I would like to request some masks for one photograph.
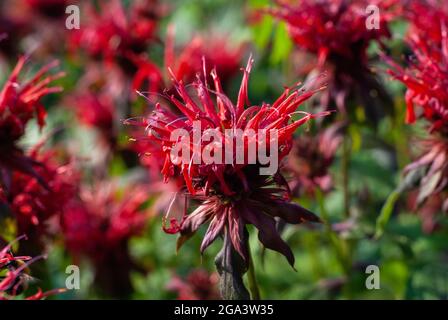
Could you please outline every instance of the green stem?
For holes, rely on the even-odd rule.
[[[347,133],[344,135],[343,144],[342,165],[343,187],[343,191],[344,213],[347,218],[351,217],[350,216],[350,203],[349,180],[349,165],[351,154],[350,150],[349,137]]]
[[[252,256],[250,246],[248,240],[248,246],[249,262],[248,277],[249,289],[252,300],[260,300],[260,293],[256,278],[255,270]]]
[[[401,196],[401,192],[398,190],[394,190],[388,197],[386,201],[381,210],[380,214],[376,220],[376,224],[375,239],[379,239],[383,234],[392,214],[395,204]]]

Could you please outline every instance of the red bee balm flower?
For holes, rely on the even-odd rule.
[[[240,88],[236,105],[223,93],[220,80],[214,69],[211,73],[214,83],[214,89],[209,88],[199,75],[193,85],[196,90],[196,95],[192,94],[181,80],[173,79],[174,87],[181,98],[181,102],[173,95],[166,97],[183,113],[180,117],[158,104],[151,116],[140,121],[134,119],[126,122],[146,128],[147,138],[158,144],[165,157],[162,172],[166,179],[183,175],[188,192],[199,201],[199,205],[193,213],[177,219],[167,215],[172,225],[164,230],[170,233],[180,233],[178,247],[193,235],[202,224],[209,222],[209,227],[201,246],[202,252],[221,234],[227,232],[236,251],[248,262],[246,224],[253,224],[259,231],[259,239],[266,247],[280,252],[286,256],[291,265],[295,262],[291,250],[277,232],[275,217],[283,218],[286,222],[297,224],[306,221],[320,221],[315,215],[298,205],[290,202],[287,184],[277,169],[266,175],[261,175],[262,164],[261,158],[249,160],[251,156],[251,145],[261,148],[264,141],[269,143],[270,155],[281,161],[290,151],[293,139],[293,131],[317,115],[296,111],[297,107],[312,96],[318,90],[288,89],[271,105],[264,103],[260,106],[251,106],[248,100],[248,81],[253,61],[249,59]],[[239,147],[229,146],[229,141],[234,141],[238,131],[249,138]],[[194,141],[196,135],[202,136],[214,131],[215,136],[212,142]],[[192,155],[184,161],[173,151],[180,146]],[[198,159],[194,156],[207,153],[212,148],[216,161],[210,162],[206,159]],[[179,139],[171,136],[180,130],[188,135]],[[218,153],[226,144],[226,160]],[[299,120],[291,120],[294,114],[304,114]],[[217,96],[214,103],[211,94]],[[277,147],[270,143],[275,140]]]
[[[322,105],[333,103],[342,111],[346,111],[346,99],[351,95],[360,99],[363,104],[368,119],[376,122],[383,112],[381,105],[377,105],[371,96],[373,91],[384,102],[389,103],[390,99],[385,91],[369,69],[367,52],[368,46],[374,42],[382,44],[381,39],[390,37],[388,22],[397,14],[390,8],[398,2],[394,0],[311,0],[283,1],[277,0],[275,7],[267,10],[270,14],[286,23],[290,35],[297,46],[318,57],[317,70],[329,70],[329,89],[322,99]],[[370,29],[366,25],[369,15],[367,8],[373,5],[379,9],[378,26]]]
[[[26,157],[16,143],[23,135],[26,125],[30,119],[37,117],[37,122],[41,128],[44,124],[46,111],[39,101],[42,97],[50,93],[62,91],[61,87],[47,87],[50,82],[62,76],[64,73],[58,73],[54,75],[44,76],[47,71],[57,65],[57,62],[50,63],[38,71],[32,79],[21,83],[18,78],[26,60],[23,56],[19,61],[0,93],[0,182],[2,186],[8,188],[8,181],[10,181],[11,171],[16,170],[28,174],[36,176],[34,167],[37,163],[33,160]]]
[[[102,93],[82,92],[70,98],[70,104],[75,111],[79,121],[89,127],[92,127],[98,129],[105,141],[112,145],[115,143],[114,118],[116,116],[113,102],[109,95]]]
[[[416,3],[410,9],[408,16],[412,23],[408,37],[410,46],[413,50],[415,57],[405,69],[386,57],[392,68],[389,73],[396,79],[404,83],[407,89],[405,97],[407,108],[406,122],[413,123],[418,119],[424,119],[429,126],[430,137],[422,145],[427,151],[416,161],[405,168],[405,172],[414,171],[418,169],[423,171],[423,176],[420,180],[420,191],[416,201],[420,205],[431,196],[435,196],[447,190],[448,182],[448,94],[446,90],[448,83],[448,11],[428,4]],[[444,200],[443,210],[448,211],[448,200]],[[420,28],[422,21],[426,22],[424,29]]]
[[[80,47],[84,49],[93,57],[102,57],[107,61],[111,61],[122,58],[129,53],[142,53],[150,42],[155,40],[156,36],[155,32],[157,24],[156,4],[150,2],[146,7],[138,1],[131,6],[129,15],[128,16],[120,1],[114,0],[100,3],[101,9],[97,11],[92,5],[87,5],[86,17],[86,21],[82,28],[73,32],[71,40],[72,44],[75,48]]]
[[[298,195],[308,194],[313,195],[317,188],[324,192],[330,191],[333,185],[331,176],[329,172],[329,168],[333,162],[336,152],[343,139],[342,130],[343,124],[339,123],[329,127],[321,132],[315,134],[311,133],[302,135],[295,139],[291,153],[285,166],[286,171],[292,173],[292,178],[290,184],[293,194]]]
[[[19,172],[14,172],[12,176],[11,185],[8,195],[10,209],[16,218],[18,230],[20,234],[27,234],[35,245],[41,239],[41,235],[48,235],[48,223],[51,218],[59,215],[69,200],[73,197],[76,192],[78,176],[70,163],[62,166],[56,163],[54,159],[55,153],[50,151],[39,155],[37,150],[31,153],[30,159],[40,164],[36,171],[39,177],[39,180],[29,175]]]
[[[146,193],[140,188],[133,188],[132,194],[123,199],[117,198],[117,190],[109,185],[98,185],[94,191],[86,188],[81,189],[80,199],[72,201],[66,208],[61,217],[61,224],[67,248],[76,258],[85,257],[91,261],[95,268],[95,280],[102,289],[113,296],[121,296],[131,292],[130,271],[136,267],[129,255],[128,248],[128,243],[131,237],[139,235],[143,230],[147,216],[140,207],[147,199]]]
[[[70,44],[72,51],[82,49],[92,57],[101,60],[109,67],[117,67],[132,79],[132,89],[141,90],[144,83],[148,82],[147,87],[149,91],[157,91],[162,81],[162,76],[157,66],[146,56],[145,52],[150,44],[155,43],[157,39],[156,31],[159,15],[159,8],[157,1],[151,0],[134,1],[126,11],[120,1],[115,0],[100,3],[100,10],[96,10],[92,5],[87,5],[86,16],[86,21],[79,30],[75,30],[71,33]]]
[[[183,47],[180,53],[176,54],[174,46],[174,29],[170,28],[167,36],[165,52],[165,65],[171,68],[177,79],[187,82],[194,81],[197,73],[202,71],[204,57],[210,67],[214,67],[224,85],[238,72],[244,49],[244,45],[242,44],[232,47],[227,36],[212,34],[208,36],[198,35],[193,38],[187,45]],[[209,73],[211,69],[205,71]]]

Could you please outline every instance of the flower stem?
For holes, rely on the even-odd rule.
[[[248,240],[248,244],[249,264],[248,275],[249,289],[252,300],[260,300],[260,293],[256,278],[255,270],[252,256],[250,246]]]
[[[224,233],[224,240],[223,247],[216,257],[215,260],[215,264],[220,277],[219,286],[221,295],[224,300],[246,300],[250,299],[249,293],[244,285],[242,277],[247,270],[247,266],[239,254],[234,249],[227,231]]]
[[[351,154],[350,146],[349,142],[350,139],[348,133],[346,133],[343,140],[342,167],[343,193],[344,209],[344,213],[348,219],[350,216],[350,203],[349,180],[349,165]]]

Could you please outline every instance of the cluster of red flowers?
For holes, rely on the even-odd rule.
[[[23,42],[33,43],[31,50],[33,51],[33,56],[44,58],[50,56],[56,52],[62,52],[65,48],[64,44],[67,37],[67,29],[65,28],[66,8],[70,5],[78,5],[83,1],[75,0],[3,0],[0,4],[0,59],[6,59],[11,62],[15,61],[17,55],[23,53]]]
[[[405,98],[407,106],[406,123],[414,123],[418,119],[423,119],[427,125],[430,136],[421,143],[426,152],[405,168],[405,172],[409,172],[422,169],[422,175],[419,181],[419,193],[417,197],[417,205],[421,205],[428,199],[432,198],[431,202],[434,204],[434,199],[444,211],[448,212],[448,199],[439,195],[446,194],[448,183],[448,96],[446,89],[448,82],[448,9],[442,4],[438,5],[416,2],[407,10],[406,15],[411,23],[411,27],[408,34],[408,42],[413,51],[414,56],[407,67],[403,68],[389,59],[392,69],[388,71],[394,78],[402,82],[406,87],[406,93]]]
[[[141,190],[125,201],[117,198],[117,192],[107,188],[96,193],[80,184],[81,180],[72,163],[59,166],[55,150],[41,151],[41,144],[30,151],[25,150],[17,143],[25,135],[25,129],[30,119],[36,119],[41,129],[45,124],[46,110],[40,102],[42,97],[50,93],[59,92],[62,88],[48,86],[51,82],[61,77],[63,72],[47,76],[47,72],[58,64],[54,61],[38,71],[32,79],[22,83],[19,77],[27,59],[22,57],[0,93],[0,202],[15,219],[18,232],[26,234],[39,249],[43,248],[43,239],[57,230],[61,230],[70,253],[77,258],[87,258],[95,266],[97,283],[108,293],[114,296],[124,295],[130,291],[129,272],[136,267],[130,257],[127,246],[129,239],[141,232],[147,218],[140,206],[145,202],[147,195]],[[163,87],[163,72],[148,58],[148,49],[161,44],[157,34],[158,21],[164,10],[159,1],[143,0],[133,2],[125,9],[120,0],[100,2],[97,8],[91,3],[83,3],[83,28],[64,32],[68,37],[67,45],[75,60],[82,51],[89,57],[87,71],[78,83],[76,91],[65,100],[73,109],[81,123],[98,129],[110,149],[118,150],[116,120],[131,114],[127,108],[131,90],[141,90],[145,84],[150,92],[160,92]],[[174,46],[174,34],[169,34],[166,41],[165,54],[165,64],[181,79],[192,80],[202,69],[203,57],[221,72],[225,83],[237,72],[243,51],[242,45],[230,48],[225,37],[209,36],[198,36],[179,51]],[[33,20],[40,27],[63,16],[68,3],[64,0],[23,0],[19,6],[26,15],[22,17],[9,5],[5,5],[6,10],[0,14],[0,34],[7,39],[21,39],[34,33]],[[154,207],[174,208],[169,193],[166,197],[161,197]],[[2,42],[1,47],[9,58],[21,49],[15,46],[8,51],[10,43]],[[179,178],[178,183],[172,183],[173,191],[177,192],[184,184]],[[158,191],[167,191],[165,187]]]
[[[99,9],[94,8],[92,4],[87,4],[85,12],[87,18],[84,27],[71,33],[70,45],[75,49],[82,49],[93,58],[103,62],[110,67],[118,66],[125,74],[134,78],[134,89],[139,89],[138,84],[142,84],[144,79],[148,80],[150,89],[156,92],[162,79],[158,67],[148,59],[145,53],[149,45],[155,45],[157,40],[156,33],[160,10],[157,1],[149,0],[135,1],[129,9],[128,15],[120,1],[115,0],[101,3]]]
[[[50,186],[60,186],[52,180],[57,170],[54,164],[46,164],[48,158],[39,158],[36,151],[27,156],[17,144],[18,140],[23,136],[27,123],[35,116],[40,127],[44,125],[46,111],[40,103],[40,99],[47,94],[61,91],[60,87],[47,87],[50,82],[60,77],[62,73],[46,76],[47,71],[57,64],[53,62],[39,70],[33,78],[22,83],[19,79],[19,75],[27,59],[22,56],[0,93],[0,186],[3,196],[3,200],[8,202],[13,207],[13,211],[21,216],[20,221],[35,225],[39,224],[38,213],[32,212],[31,207],[45,207],[42,201],[52,191]],[[40,193],[39,199],[27,200],[30,193]]]
[[[316,191],[329,192],[333,184],[329,169],[342,140],[343,123],[329,125],[323,120],[316,132],[294,136],[297,129],[317,117],[330,115],[329,111],[314,114],[297,109],[321,92],[320,107],[338,109],[348,123],[358,116],[357,104],[349,105],[347,101],[362,102],[366,119],[376,122],[385,111],[380,107],[392,105],[378,78],[369,67],[368,49],[372,44],[384,47],[383,41],[391,36],[389,23],[403,11],[411,23],[408,38],[414,57],[405,68],[389,59],[390,74],[406,86],[407,123],[420,120],[428,126],[429,138],[421,143],[427,151],[406,168],[406,172],[421,172],[416,205],[429,204],[430,210],[422,211],[426,216],[434,208],[448,211],[448,48],[448,6],[417,1],[404,9],[398,0],[277,0],[272,7],[263,11],[284,22],[295,45],[315,58],[312,68],[314,79],[287,89],[273,102],[251,103],[249,99],[249,78],[254,62],[251,56],[245,68],[239,68],[247,46],[241,43],[231,47],[229,35],[198,33],[188,43],[175,47],[174,27],[169,26],[164,40],[160,38],[158,29],[166,8],[158,0],[110,1],[82,3],[82,27],[78,30],[64,30],[71,66],[85,72],[75,84],[66,101],[81,123],[98,131],[107,148],[105,159],[98,171],[88,176],[93,187],[86,187],[72,160],[62,166],[56,149],[45,150],[41,144],[28,151],[20,143],[30,122],[35,119],[40,129],[44,128],[47,112],[42,103],[43,97],[62,90],[51,84],[63,76],[62,72],[50,74],[57,62],[47,64],[26,81],[21,76],[28,56],[20,58],[0,92],[0,209],[13,217],[18,234],[25,234],[41,249],[52,230],[60,231],[69,254],[77,261],[87,259],[95,270],[95,284],[108,295],[115,297],[127,296],[132,290],[130,275],[133,270],[142,271],[132,258],[128,248],[131,238],[142,234],[149,217],[146,208],[149,191],[157,195],[150,212],[165,211],[162,229],[169,234],[178,234],[178,249],[204,225],[209,225],[200,246],[201,254],[219,237],[224,236],[224,249],[231,248],[243,262],[243,268],[248,268],[251,262],[248,226],[254,227],[263,246],[283,254],[292,267],[295,261],[293,251],[282,238],[279,226],[321,221],[318,216],[291,200],[305,194],[312,197]],[[34,29],[33,18],[61,22],[68,0],[21,0],[20,5],[34,14],[23,17],[0,9],[0,49],[10,60],[21,49],[12,41],[42,31]],[[126,117],[135,140],[130,153],[142,155],[141,164],[146,167],[145,182],[123,188],[105,182],[108,170],[116,164],[135,167],[137,159],[126,159],[128,149],[121,144],[119,126]],[[12,255],[10,244],[0,251],[0,269],[5,275],[0,281],[0,300],[19,296],[26,283],[25,269],[38,258]],[[217,275],[195,270],[184,280],[175,276],[168,287],[182,299],[218,298],[216,287]],[[266,176],[259,173],[266,165],[249,157],[251,143],[259,150],[264,142],[269,144],[268,152],[276,157],[280,167]],[[158,99],[153,110],[140,118],[130,118],[135,111],[130,109],[136,93]],[[227,154],[221,154],[221,162],[195,161],[196,157],[228,145],[232,147],[230,163]],[[231,100],[228,89],[239,69],[244,74],[235,101]],[[379,9],[378,27],[368,28],[369,6]],[[173,153],[180,143],[191,156],[188,163]],[[165,71],[152,58],[153,49],[160,49]],[[219,133],[212,140],[196,142],[195,135],[204,136],[209,132]],[[237,130],[244,137],[242,149],[236,149]],[[321,74],[328,70],[328,86],[321,85]],[[186,133],[187,140],[171,140],[180,131]],[[30,299],[41,299],[52,293],[39,292]],[[87,63],[81,66],[77,58],[86,59]],[[167,185],[161,188],[160,174]],[[274,138],[276,145],[275,150],[270,143]]]
[[[113,0],[101,3],[98,10],[92,4],[88,3],[85,12],[87,16],[84,26],[73,33],[71,41],[73,46],[77,47],[81,47],[90,55],[95,58],[103,59],[107,62],[118,62],[129,57],[132,53],[136,54],[144,52],[149,44],[156,40],[156,31],[158,15],[156,1],[150,0],[136,1],[129,10],[129,15],[127,15],[120,1]]]

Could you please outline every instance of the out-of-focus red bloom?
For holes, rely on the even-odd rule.
[[[0,123],[1,143],[5,144],[9,142],[13,143],[23,135],[27,122],[35,116],[41,128],[44,124],[46,113],[44,108],[39,101],[44,96],[50,93],[59,92],[63,89],[59,87],[47,87],[50,82],[63,76],[63,72],[52,75],[45,75],[48,71],[58,65],[57,61],[52,62],[41,69],[36,73],[34,77],[21,83],[19,79],[19,75],[26,61],[26,57],[21,57],[0,93]]]
[[[241,61],[244,51],[244,45],[240,44],[236,46],[232,46],[229,38],[223,35],[211,35],[207,36],[201,35],[197,35],[177,53],[174,47],[174,29],[170,28],[167,36],[165,52],[165,67],[170,67],[176,79],[181,80],[187,83],[194,81],[198,73],[203,73],[203,58],[207,63],[207,67],[206,74],[210,74],[212,68],[216,68],[216,73],[220,75],[220,79],[224,85],[239,71]]]
[[[86,66],[86,73],[77,81],[76,91],[66,99],[65,104],[76,114],[78,121],[89,127],[96,129],[100,135],[100,140],[108,146],[115,150],[116,145],[117,131],[116,121],[124,116],[125,111],[123,110],[127,100],[129,89],[126,84],[126,80],[123,76],[123,73],[117,68],[108,68],[101,64],[89,62]]]
[[[368,120],[377,121],[382,112],[375,103],[371,96],[373,92],[384,101],[389,102],[388,96],[369,69],[368,64],[367,48],[371,43],[376,42],[382,45],[381,39],[390,37],[388,24],[398,13],[390,8],[397,4],[397,0],[356,0],[352,1],[344,0],[312,0],[284,1],[276,0],[276,5],[267,12],[286,23],[291,37],[298,47],[316,55],[318,59],[317,68],[320,72],[324,70],[329,70],[329,89],[322,99],[322,104],[327,105],[333,103],[342,111],[346,111],[346,100],[351,94],[362,100]],[[379,28],[367,29],[366,24],[370,13],[365,10],[371,5],[375,5],[379,10]]]
[[[288,29],[295,43],[306,50],[318,55],[320,62],[341,56],[347,59],[361,59],[361,63],[367,63],[367,57],[366,50],[371,41],[379,41],[383,37],[389,37],[390,33],[387,25],[392,17],[387,9],[397,1],[387,0],[377,0],[373,1],[359,0],[352,1],[342,0],[322,0],[314,1],[310,0],[284,1],[276,0],[276,5],[270,12],[287,23]],[[379,29],[366,29],[366,21],[369,15],[365,9],[370,5],[375,5],[380,9],[379,22]]]
[[[167,287],[168,290],[177,293],[177,300],[216,300],[220,299],[220,297],[217,286],[219,277],[216,273],[209,274],[207,271],[198,269],[193,271],[189,273],[185,280],[179,277],[180,276],[175,276],[169,283]]]
[[[63,73],[58,73],[54,75],[45,75],[49,70],[57,65],[57,62],[50,63],[38,71],[29,81],[20,82],[19,75],[26,61],[26,57],[21,57],[12,73],[3,87],[0,93],[0,179],[1,187],[8,189],[10,183],[12,171],[19,171],[26,174],[36,176],[35,166],[38,165],[36,161],[25,156],[22,151],[16,144],[19,138],[23,136],[26,125],[31,118],[36,118],[40,127],[44,126],[46,112],[39,100],[44,96],[50,93],[62,91],[61,87],[48,87],[49,83],[63,75]]]
[[[407,68],[403,68],[389,59],[392,69],[388,71],[392,76],[405,84],[407,89],[406,94],[407,113],[406,120],[407,123],[412,123],[416,121],[415,105],[421,107],[423,112],[419,116],[428,120],[431,123],[430,132],[437,131],[448,134],[448,93],[443,89],[448,83],[448,38],[447,34],[448,16],[448,10],[445,12],[440,9],[427,5],[424,9],[420,8],[417,12],[412,11],[407,14],[414,18],[412,26],[408,35],[408,41],[414,53],[414,58]],[[428,28],[421,29],[421,23],[420,19],[424,19],[430,24],[425,24]]]
[[[403,68],[389,60],[393,68],[389,72],[392,76],[405,84],[407,89],[406,93],[407,115],[406,119],[407,123],[413,123],[419,118],[426,120],[431,137],[421,143],[425,151],[424,155],[405,168],[406,174],[415,170],[422,170],[422,177],[419,182],[419,192],[415,200],[417,207],[425,203],[425,207],[421,209],[424,220],[424,228],[428,231],[434,229],[434,212],[438,208],[448,212],[448,202],[446,198],[448,171],[448,96],[443,88],[448,84],[448,38],[447,34],[448,16],[446,8],[419,3],[415,3],[406,14],[411,22],[408,39],[415,56],[407,68]],[[425,25],[424,29],[420,28]]]
[[[39,154],[37,149],[30,154],[30,159],[40,164],[36,169],[39,180],[32,176],[21,172],[13,172],[10,187],[7,196],[10,209],[16,220],[19,234],[27,234],[29,238],[33,240],[33,245],[42,240],[42,235],[47,235],[49,228],[48,223],[50,219],[57,216],[62,213],[64,207],[75,195],[79,178],[71,163],[61,166],[54,161],[55,156],[55,152],[49,151]]]
[[[292,174],[290,185],[293,194],[297,196],[305,194],[313,195],[317,188],[324,192],[330,191],[333,185],[329,169],[334,160],[335,154],[343,139],[341,131],[343,124],[336,124],[316,134],[303,134],[294,140],[294,144],[285,166],[285,169]]]
[[[150,0],[134,1],[126,12],[119,0],[100,2],[100,10],[98,11],[90,5],[86,6],[86,18],[81,29],[72,31],[70,42],[73,51],[80,48],[94,58],[102,60],[110,67],[118,66],[128,76],[132,78],[132,89],[142,91],[159,91],[162,81],[162,76],[158,67],[149,59],[145,53],[149,45],[156,43],[157,39],[156,30],[160,14],[158,1]]]
[[[406,123],[413,123],[418,119],[424,119],[429,126],[430,137],[421,143],[425,151],[421,157],[405,168],[406,173],[417,170],[422,170],[422,177],[419,182],[419,193],[416,204],[421,205],[428,198],[439,195],[446,195],[448,183],[448,94],[445,89],[448,85],[448,10],[442,6],[419,3],[414,3],[407,12],[407,16],[411,23],[411,27],[408,36],[409,43],[414,53],[414,57],[406,68],[401,67],[390,59],[387,59],[392,67],[389,73],[396,79],[402,82],[406,87],[406,93],[405,98],[407,106]],[[442,205],[443,210],[448,211],[448,199]]]
[[[110,96],[100,93],[87,92],[76,94],[70,100],[70,104],[73,105],[73,108],[80,122],[90,127],[97,128],[107,143],[114,143],[115,139],[114,120],[115,114],[114,103]]]
[[[93,189],[85,188],[80,191],[80,200],[75,200],[67,206],[61,217],[61,224],[67,248],[77,258],[84,257],[90,260],[95,268],[95,282],[106,292],[114,296],[123,296],[130,292],[131,286],[129,275],[130,271],[137,268],[129,255],[128,243],[131,238],[138,235],[142,232],[148,217],[141,207],[147,199],[147,194],[142,188],[136,187],[127,190],[126,197],[120,199],[117,188],[108,185],[99,184]]]
[[[23,290],[26,289],[27,281],[30,277],[26,275],[25,271],[30,264],[44,256],[40,256],[33,259],[28,256],[14,256],[11,251],[12,242],[0,250],[0,272],[7,271],[4,277],[0,279],[0,300],[9,300],[22,293]],[[26,297],[27,300],[40,300],[55,294],[64,292],[64,289],[58,289],[44,292],[38,287],[38,292],[31,296]],[[22,236],[14,241],[17,241],[26,237]]]
[[[74,31],[71,40],[73,45],[83,49],[89,54],[94,57],[102,58],[107,61],[112,62],[125,58],[125,55],[129,53],[142,53],[146,49],[148,45],[156,39],[156,29],[158,16],[156,2],[151,1],[146,5],[140,1],[135,2],[129,10],[127,15],[120,1],[114,0],[101,2],[98,12],[91,4],[86,6],[85,18],[83,21],[83,27]]]
[[[189,193],[201,202],[194,212],[184,217],[172,218],[167,215],[172,225],[164,230],[170,233],[180,232],[178,247],[196,232],[200,225],[210,222],[209,228],[201,246],[202,252],[221,234],[227,231],[236,251],[248,262],[246,224],[253,224],[259,231],[259,238],[266,247],[281,252],[293,265],[294,259],[291,249],[281,238],[275,227],[275,217],[280,217],[290,223],[319,220],[315,215],[298,205],[290,202],[286,181],[278,171],[275,175],[259,176],[260,163],[249,165],[247,144],[239,151],[246,156],[244,164],[237,164],[235,151],[232,164],[226,162],[207,164],[203,159],[198,163],[184,163],[175,157],[170,157],[171,151],[178,142],[171,140],[171,134],[174,130],[183,129],[190,135],[190,142],[180,143],[193,154],[203,154],[203,149],[211,147],[210,142],[201,141],[196,147],[191,143],[193,134],[203,135],[208,129],[221,132],[222,136],[212,143],[225,146],[225,129],[235,130],[240,129],[246,133],[251,129],[258,133],[254,138],[256,145],[260,146],[259,132],[264,129],[278,132],[278,149],[269,152],[277,152],[279,162],[289,153],[292,145],[294,130],[316,116],[296,110],[299,105],[311,97],[317,90],[287,89],[272,105],[264,103],[260,106],[251,106],[248,99],[248,81],[253,61],[249,58],[235,106],[222,90],[221,83],[215,69],[211,73],[215,88],[211,90],[199,74],[192,86],[197,90],[195,95],[186,89],[184,82],[173,77],[174,87],[181,100],[172,95],[167,97],[179,110],[183,115],[177,115],[157,103],[153,114],[141,120],[131,119],[126,123],[146,128],[147,136],[143,139],[149,139],[158,145],[164,156],[164,164],[162,172],[166,180],[182,175]],[[300,120],[291,121],[292,116],[298,113],[305,114]],[[202,125],[199,133],[193,124],[197,121]],[[217,96],[214,102],[211,96],[212,92]]]

